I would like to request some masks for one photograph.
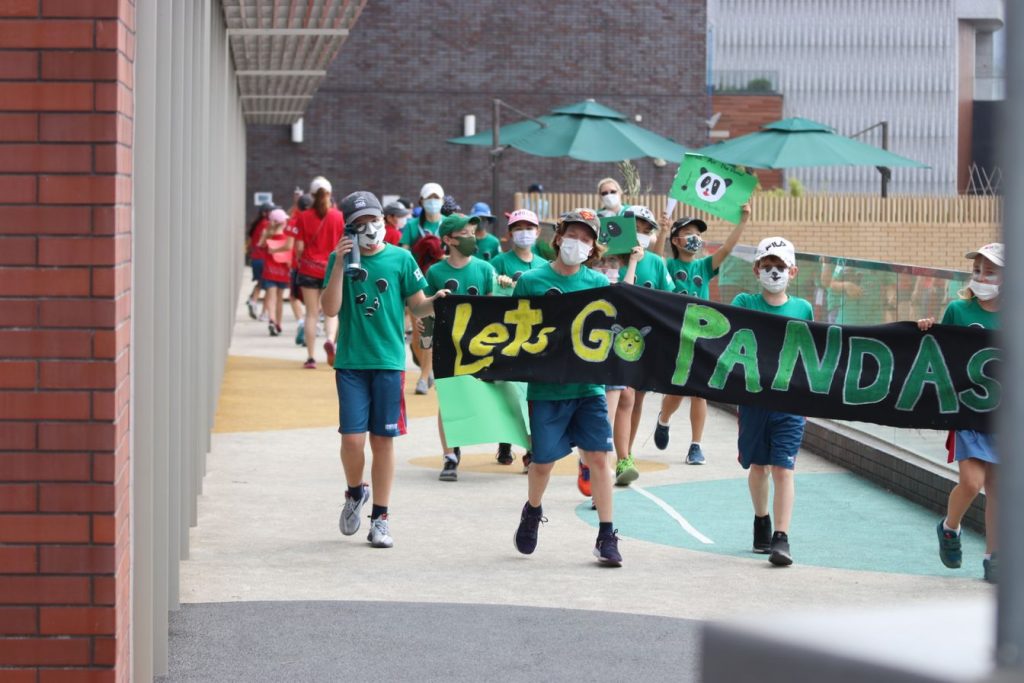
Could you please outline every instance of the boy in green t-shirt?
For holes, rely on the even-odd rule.
[[[533,554],[537,544],[539,526],[543,521],[542,499],[556,461],[568,455],[576,445],[591,471],[593,496],[599,516],[599,531],[593,553],[604,565],[621,566],[622,558],[618,550],[618,539],[612,521],[612,497],[613,475],[610,456],[612,441],[603,384],[557,384],[530,382],[528,392],[533,459],[528,472],[528,499],[522,509],[520,522],[514,538],[516,548],[523,554]],[[557,259],[541,268],[524,273],[516,284],[514,296],[534,296],[553,295],[605,286],[609,283],[605,276],[583,265],[600,257],[602,248],[597,242],[600,224],[595,212],[590,209],[576,209],[564,215],[556,230],[553,245],[558,251]]]
[[[428,293],[444,290],[463,295],[490,295],[493,290],[495,275],[493,267],[488,263],[474,256],[477,246],[474,230],[480,221],[479,217],[467,217],[458,213],[444,217],[439,230],[439,235],[448,254],[447,258],[433,265],[427,273]],[[443,468],[439,476],[440,481],[456,481],[458,466],[461,454],[458,448],[448,449],[440,413],[438,419],[438,429],[443,451]]]
[[[742,467],[749,470],[748,485],[755,513],[753,528],[753,552],[769,554],[769,562],[777,566],[787,566],[792,564],[788,535],[795,495],[794,476],[795,461],[802,441],[806,419],[800,416],[755,406],[739,406],[738,458]],[[813,308],[807,300],[788,295],[786,291],[791,279],[798,274],[793,244],[781,237],[770,237],[761,241],[757,247],[753,269],[761,287],[760,293],[739,293],[732,302],[733,306],[804,320],[813,320]],[[769,504],[771,494],[770,479],[774,486],[773,511],[775,515],[775,530],[773,535]]]
[[[702,220],[688,217],[680,218],[671,225],[670,241],[673,257],[666,262],[668,273],[674,283],[676,292],[708,300],[710,280],[718,274],[721,265],[737,245],[750,216],[750,204],[745,204],[742,208],[741,221],[734,227],[721,247],[712,255],[698,258],[704,243],[702,236],[707,230],[707,224]],[[685,460],[688,465],[700,465],[706,463],[701,443],[707,414],[707,401],[699,397],[691,397],[690,412],[691,442]],[[669,421],[683,401],[683,396],[668,394],[663,397],[654,435],[655,446],[660,450],[665,450],[669,442]]]
[[[502,253],[500,240],[485,229],[494,224],[495,218],[487,204],[483,202],[477,202],[471,209],[470,216],[480,219],[476,226],[475,234],[477,242],[477,248],[476,257],[489,262]]]
[[[349,226],[328,259],[321,300],[325,316],[339,316],[338,348],[334,364],[339,406],[342,464],[348,486],[338,527],[345,536],[358,532],[362,507],[370,497],[370,489],[363,481],[367,432],[373,457],[371,472],[373,503],[368,540],[373,547],[390,548],[393,544],[388,522],[388,506],[395,469],[393,438],[405,433],[404,374],[406,361],[404,335],[404,306],[408,306],[414,316],[432,315],[434,299],[448,295],[443,288],[427,298],[422,291],[426,283],[411,254],[383,241],[386,233],[381,205],[372,193],[361,191],[346,196],[339,205]],[[358,242],[358,261],[352,254]]]

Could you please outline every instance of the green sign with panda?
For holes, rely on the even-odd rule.
[[[749,199],[757,183],[756,177],[743,171],[736,167],[698,154],[687,153],[672,184],[669,196],[683,203],[735,224],[740,222],[741,208]]]

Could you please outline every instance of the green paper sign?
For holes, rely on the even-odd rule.
[[[526,384],[521,382],[485,382],[470,376],[442,378],[436,381],[440,412],[447,442],[450,447],[492,443],[514,443],[526,449],[531,449],[528,412],[526,400]]]
[[[749,199],[757,183],[756,177],[742,171],[736,167],[698,154],[687,153],[672,184],[669,196],[683,203],[736,224],[740,222],[741,208]]]
[[[600,218],[600,232],[598,238],[599,243],[604,244],[608,255],[628,254],[638,243],[637,239],[636,218],[631,215],[626,216],[613,216]]]

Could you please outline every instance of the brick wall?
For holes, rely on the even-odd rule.
[[[719,131],[727,131],[730,139],[758,131],[763,125],[783,119],[783,96],[775,94],[732,94],[728,95],[716,94],[712,98],[711,108],[713,113],[722,113],[714,130]],[[783,172],[779,170],[760,170],[755,172],[762,186],[767,189],[783,187]]]
[[[535,116],[590,97],[629,116],[642,115],[641,125],[692,147],[706,144],[707,99],[704,86],[706,9],[704,0],[656,0],[628,5],[562,0],[557,3],[443,0],[425,4],[408,0],[368,3],[305,115],[305,143],[292,144],[288,126],[250,126],[248,130],[248,168],[246,205],[251,212],[253,191],[272,190],[277,201],[290,201],[292,189],[319,173],[329,177],[338,196],[356,189],[416,196],[424,181],[438,181],[468,210],[475,201],[491,201],[490,159],[486,148],[451,145],[445,139],[462,135],[463,115],[475,114],[478,133],[491,128],[491,99],[496,96]],[[593,191],[599,178],[616,174],[614,165],[535,157],[511,149],[502,160],[502,193],[505,210],[512,206],[512,193],[539,181],[550,191]],[[668,189],[676,166],[656,169],[648,160],[639,161],[643,185]],[[520,119],[510,111],[502,111],[507,124]]]
[[[0,3],[0,192],[0,679],[7,681],[109,681],[128,678],[130,597],[129,332],[131,265],[131,170],[134,6],[130,0],[8,0]]]

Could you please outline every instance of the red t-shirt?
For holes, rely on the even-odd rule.
[[[300,234],[300,212],[296,211],[295,215],[291,219],[285,226],[283,234],[288,237],[294,238],[297,244]],[[297,249],[293,247],[290,267],[293,269],[298,269],[298,264]]]
[[[304,245],[302,256],[299,261],[298,268],[300,274],[316,278],[324,278],[328,259],[344,232],[345,227],[343,214],[335,208],[330,208],[322,220],[313,207],[299,215],[299,239]]]
[[[288,283],[290,280],[290,273],[291,267],[290,263],[292,256],[282,252],[270,253],[269,249],[264,263],[263,276],[264,279],[280,283]],[[286,238],[283,233],[278,236],[267,240],[266,246],[271,247],[284,246]],[[279,261],[278,258],[286,257],[284,261]],[[272,240],[278,244],[271,244]]]
[[[389,224],[385,224],[385,235],[384,239],[385,243],[391,244],[397,246],[399,245],[403,233],[401,230]]]
[[[269,225],[269,220],[266,218],[262,218],[251,232],[250,239],[250,258],[253,260],[266,260],[267,254],[264,248],[258,246],[262,235]]]

